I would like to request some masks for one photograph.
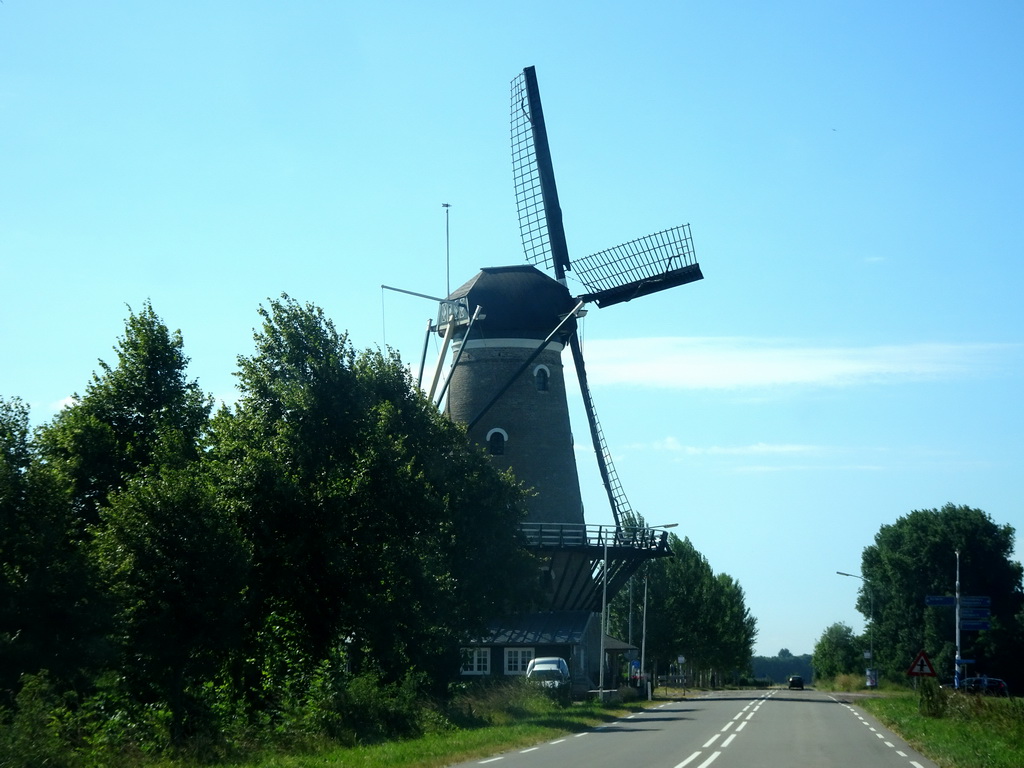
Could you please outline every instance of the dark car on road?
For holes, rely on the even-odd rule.
[[[982,676],[982,677],[965,678],[961,686],[962,690],[967,693],[994,696],[1005,697],[1009,696],[1008,686],[1002,679]]]
[[[796,675],[788,677],[788,689],[795,689],[804,690],[804,684],[802,676]]]

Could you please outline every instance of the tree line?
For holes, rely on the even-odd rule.
[[[8,726],[39,706],[50,707],[44,721],[71,723],[80,743],[131,743],[142,749],[311,732],[343,740],[379,726],[398,733],[409,730],[400,701],[441,693],[460,665],[460,644],[483,630],[489,618],[527,606],[536,569],[517,532],[526,497],[512,476],[497,472],[482,452],[418,392],[396,354],[356,350],[319,309],[284,296],[261,308],[254,353],[237,359],[238,402],[218,408],[188,375],[181,333],[171,332],[149,304],[129,315],[112,364],[102,362],[81,394],[47,423],[33,430],[26,405],[18,398],[0,399],[0,712]],[[41,742],[23,735],[21,748],[0,740],[0,757]],[[368,700],[375,701],[377,721],[367,724]]]
[[[748,674],[757,633],[756,619],[746,606],[744,592],[740,583],[728,574],[714,572],[707,560],[688,539],[669,535],[672,557],[655,560],[646,564],[630,588],[619,593],[610,605],[610,621],[614,633],[639,645],[644,604],[646,608],[644,643],[648,671],[668,672],[670,667],[696,684],[711,685],[735,676]],[[680,657],[686,659],[681,665],[677,662]]]
[[[953,603],[956,594],[958,558],[961,598],[982,598],[980,624],[968,624],[961,630],[960,658],[971,661],[965,673],[1005,678],[1019,689],[1024,688],[1024,595],[1021,563],[1014,560],[1015,529],[1011,526],[997,524],[986,511],[967,506],[948,504],[939,509],[914,510],[889,525],[883,525],[863,552],[861,566],[862,584],[855,607],[865,618],[865,631],[859,635],[843,622],[827,627],[814,647],[813,664],[817,676],[830,678],[840,674],[863,674],[867,666],[878,668],[884,680],[907,681],[907,670],[922,649],[926,652],[940,681],[951,682],[956,658],[956,618]],[[946,598],[946,605],[929,605],[929,598]]]

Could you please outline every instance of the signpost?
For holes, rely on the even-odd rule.
[[[951,607],[955,605],[955,596],[933,595],[928,595],[925,599],[925,605],[934,607],[945,606]]]

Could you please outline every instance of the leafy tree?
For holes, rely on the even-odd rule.
[[[527,580],[530,563],[517,541],[517,524],[523,513],[522,493],[508,477],[498,476],[479,450],[470,446],[462,429],[443,417],[416,389],[397,357],[376,352],[356,353],[319,308],[283,297],[261,309],[262,327],[255,335],[256,354],[239,358],[240,397],[234,410],[223,410],[214,418],[211,451],[217,482],[252,550],[253,566],[246,602],[250,642],[241,672],[247,691],[266,691],[274,687],[270,679],[288,666],[295,674],[336,656],[339,647],[358,668],[376,670],[387,681],[399,681],[411,668],[424,671],[437,682],[458,669],[458,644],[509,603]]]
[[[925,607],[926,595],[954,595],[958,549],[960,553],[961,594],[991,597],[991,630],[979,632],[963,631],[961,654],[978,661],[978,672],[1015,678],[1024,677],[1024,628],[1020,622],[1024,599],[1021,564],[1011,559],[1014,549],[1014,528],[997,524],[982,510],[948,504],[941,509],[915,510],[878,530],[874,544],[864,549],[861,571],[867,581],[858,598],[857,607],[866,616],[870,613],[871,589],[874,597],[874,646],[879,666],[887,674],[901,678],[918,652],[926,649],[940,676],[952,675],[955,651],[955,615],[952,607]]]
[[[30,436],[28,408],[20,399],[0,400],[0,592],[0,691],[15,692],[20,676],[49,669],[57,679],[74,679],[87,659],[95,658],[103,646],[102,599],[90,589],[88,564],[76,541],[70,537],[67,500],[51,469],[39,461],[36,446]],[[82,611],[82,605],[90,605],[92,610]]]
[[[817,678],[833,678],[841,674],[852,674],[860,671],[862,655],[859,642],[852,629],[844,623],[839,622],[827,627],[815,645],[812,657],[812,664]]]
[[[39,474],[50,484],[49,498],[62,506],[61,512],[52,514],[50,535],[64,544],[55,569],[67,568],[78,582],[67,579],[56,589],[57,605],[65,606],[63,627],[49,627],[45,621],[35,624],[59,650],[56,666],[72,663],[84,671],[94,671],[123,659],[169,658],[187,648],[194,652],[197,646],[181,639],[189,625],[152,631],[146,613],[173,612],[164,599],[175,600],[175,592],[163,593],[172,583],[156,575],[167,570],[186,582],[196,562],[189,533],[210,532],[204,520],[205,507],[182,495],[175,501],[168,487],[172,471],[183,471],[201,458],[200,438],[207,424],[212,401],[184,374],[187,364],[180,332],[171,333],[147,301],[140,313],[130,312],[123,336],[117,341],[117,364],[100,363],[84,393],[38,432]],[[141,695],[141,675],[136,675],[136,693]],[[177,520],[166,508],[176,503]],[[146,674],[156,674],[156,668],[149,664]],[[146,537],[154,546],[142,546]],[[225,563],[233,554],[224,552]]]
[[[709,564],[688,539],[671,535],[669,541],[674,556],[646,565],[648,615],[646,625],[646,648],[651,663],[669,663],[682,654],[691,669],[705,671],[745,670],[749,665],[756,633],[756,620],[749,614],[741,585],[726,574],[715,575]],[[622,603],[629,598],[623,592],[615,600],[616,631],[625,632],[623,617],[629,612]]]
[[[120,643],[124,657],[120,663],[131,689],[140,700],[166,701],[171,714],[170,733],[173,744],[213,727],[211,718],[199,695],[203,684],[215,679],[240,639],[238,609],[244,589],[247,564],[246,550],[238,529],[218,506],[209,482],[195,467],[166,469],[159,474],[135,479],[114,495],[102,511],[94,545],[96,559],[106,586],[116,601]]]
[[[199,438],[208,421],[212,400],[193,382],[184,378],[188,359],[184,355],[180,330],[171,333],[147,301],[140,313],[129,312],[125,332],[116,345],[117,363],[113,366],[99,360],[100,372],[94,374],[83,396],[74,395],[74,403],[65,409],[39,434],[42,457],[60,474],[70,491],[73,507],[82,529],[96,522],[99,508],[106,504],[109,494],[125,485],[132,478],[154,468],[191,461],[199,456]]]
[[[727,574],[717,574],[716,579],[717,604],[720,610],[716,619],[719,641],[716,646],[712,657],[714,666],[724,670],[746,670],[749,666],[757,633],[756,622],[745,605],[745,596],[740,583]]]

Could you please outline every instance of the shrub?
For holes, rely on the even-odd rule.
[[[38,675],[26,675],[22,677],[22,687],[16,698],[14,712],[3,712],[3,725],[0,729],[0,764],[6,768],[36,768],[41,765],[56,768],[72,768],[75,764],[73,757],[67,748],[61,727],[63,706],[54,693],[45,672]]]
[[[920,684],[919,713],[926,717],[939,718],[944,716],[947,706],[947,696],[945,691],[941,689],[936,681],[932,678],[927,677],[922,679]]]

